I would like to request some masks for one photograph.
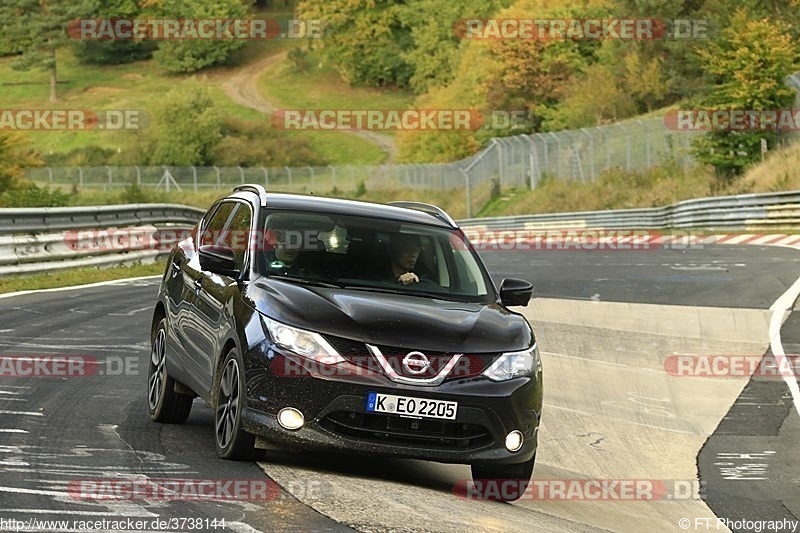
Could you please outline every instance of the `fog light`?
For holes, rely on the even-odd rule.
[[[301,428],[304,423],[304,416],[300,411],[294,408],[288,407],[280,410],[277,417],[279,424],[286,429],[291,430],[295,430]]]
[[[523,435],[519,430],[514,430],[508,434],[505,440],[505,445],[507,449],[511,452],[515,452],[519,450],[522,446],[524,440]]]

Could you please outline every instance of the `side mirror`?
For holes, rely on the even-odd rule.
[[[526,306],[531,298],[533,291],[533,286],[530,282],[523,280],[511,278],[507,278],[502,281],[500,288],[500,295],[501,303],[506,306]]]
[[[202,245],[199,250],[199,261],[202,270],[206,270],[218,274],[233,277],[238,277],[239,272],[236,268],[236,260],[234,251],[230,247],[215,245]]]

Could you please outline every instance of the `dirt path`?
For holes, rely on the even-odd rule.
[[[271,55],[232,70],[220,71],[213,74],[211,78],[217,80],[223,91],[236,102],[270,116],[279,106],[265,98],[258,88],[258,80],[270,69],[287,58],[288,51],[284,51],[277,54]],[[396,147],[391,136],[372,131],[362,130],[341,130],[342,132],[358,136],[379,146],[386,155],[385,164],[394,162],[396,155]]]

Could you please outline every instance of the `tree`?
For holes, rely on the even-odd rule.
[[[150,58],[157,45],[156,41],[127,39],[112,39],[110,40],[83,40],[75,42],[75,56],[82,62],[88,64],[121,64]],[[147,18],[147,13],[143,11],[143,4],[147,3],[147,0],[105,0],[93,14],[92,18],[119,18],[126,19]]]
[[[450,82],[456,73],[459,65],[459,56],[463,49],[461,36],[454,31],[457,21],[467,19],[480,19],[493,16],[498,10],[511,4],[513,0],[463,0],[457,3],[445,0],[418,0],[402,7],[400,13],[403,25],[409,28],[412,42],[411,47],[403,53],[403,58],[410,66],[413,73],[409,81],[412,88],[418,94],[423,93],[431,87],[441,86]]]
[[[367,0],[362,2],[350,0],[327,0],[323,2],[306,0],[300,3],[297,9],[299,17],[303,19],[318,19],[323,21],[324,38],[321,43],[324,56],[337,70],[343,79],[353,85],[381,86],[394,85],[401,87],[408,86],[413,70],[403,54],[412,47],[410,28],[403,23],[402,15],[405,2],[397,2],[389,0]]]
[[[160,41],[158,50],[153,54],[154,59],[170,72],[177,73],[193,72],[226,60],[232,52],[244,46],[245,42],[240,40],[183,39],[179,40]],[[211,2],[204,0],[161,0],[158,6],[158,15],[165,18],[188,19],[225,19],[242,18],[247,15],[249,8],[243,0],[218,0]]]
[[[600,63],[587,66],[582,77],[568,87],[564,98],[552,112],[546,112],[542,129],[552,131],[567,129],[576,129],[589,126],[599,126],[605,123],[615,122],[621,118],[631,115],[635,112],[634,104],[629,95],[620,86],[618,79],[608,67]]]
[[[22,185],[24,178],[24,168],[36,166],[40,166],[42,162],[39,158],[34,150],[30,147],[25,138],[18,133],[14,132],[7,132],[0,130],[0,193],[17,188]]]
[[[49,72],[50,84],[50,93],[49,98],[51,102],[57,102],[57,56],[56,51],[71,40],[64,29],[69,21],[91,15],[97,6],[96,0],[4,0],[0,5],[0,18],[4,23],[7,41],[17,44],[16,50],[21,52],[21,56],[11,63],[12,68],[19,70],[27,70],[38,68]]]
[[[671,87],[670,80],[666,79],[662,72],[662,60],[658,57],[653,57],[648,60],[643,58],[638,48],[632,48],[624,58],[625,72],[624,80],[630,94],[645,105],[647,112],[653,111],[654,107],[661,103],[670,91]]]
[[[210,163],[212,152],[222,137],[222,117],[208,89],[194,82],[189,82],[176,87],[161,97],[151,112],[152,121],[146,131],[142,153],[148,164],[159,165],[177,165],[181,166],[202,165]]]
[[[795,92],[785,84],[784,80],[793,70],[795,53],[789,27],[781,21],[767,18],[753,20],[745,9],[738,9],[731,18],[730,23],[708,47],[697,51],[713,84],[700,106],[715,109],[738,110],[773,110],[790,108],[795,98]],[[714,166],[718,177],[726,182],[738,175],[749,165],[759,160],[761,139],[766,139],[770,146],[774,146],[778,135],[773,131],[754,131],[710,131],[696,142],[694,148],[695,155],[701,161]]]

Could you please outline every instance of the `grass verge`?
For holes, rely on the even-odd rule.
[[[7,293],[21,291],[73,286],[136,277],[159,275],[164,273],[165,261],[156,261],[155,263],[105,268],[83,268],[29,275],[14,275],[0,278],[0,293]]]

